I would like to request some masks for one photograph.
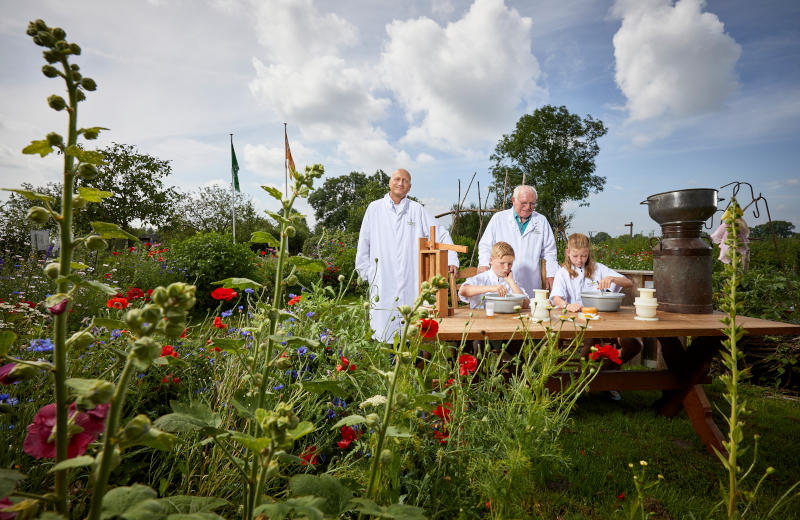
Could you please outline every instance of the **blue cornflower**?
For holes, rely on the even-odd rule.
[[[273,390],[278,391],[282,390],[284,387],[284,385],[282,384],[280,384],[273,387]]]
[[[10,394],[6,393],[2,393],[4,394],[0,394],[0,401],[4,401],[10,398]]]
[[[248,331],[241,331],[241,335],[247,337],[251,336],[251,333]]]
[[[233,312],[232,310],[228,311],[223,311],[221,315],[223,318],[232,316]]]
[[[326,415],[328,417],[326,418],[333,419],[337,417],[337,416],[335,411],[331,409],[329,409]]]
[[[122,333],[120,329],[116,329],[112,331],[111,335],[111,339],[118,339],[120,336],[121,338]]]
[[[316,360],[316,356],[312,353],[310,353],[309,355],[308,353],[308,358],[310,361],[314,361]]]
[[[249,294],[253,294],[254,292],[254,290],[250,288],[246,288],[244,291]]]
[[[242,311],[243,310],[243,306],[238,306],[238,310]]]
[[[347,404],[343,399],[336,397],[331,401],[332,405],[341,407],[342,408],[346,408]]]
[[[29,350],[36,352],[46,352],[54,350],[54,345],[49,338],[42,339],[30,340],[30,345]]]
[[[297,297],[295,296],[297,295],[291,293],[288,295],[290,299],[293,298]]]
[[[287,370],[287,375],[291,375],[289,376],[293,379],[296,379],[297,377],[297,371],[295,370]]]
[[[296,351],[299,356],[304,356],[308,351],[307,347],[303,346],[301,346]]]
[[[142,373],[137,376],[140,380],[141,379],[147,376],[145,375],[147,374]]]
[[[6,401],[7,404],[11,406],[15,406],[18,405],[19,401],[19,399],[17,398],[8,398]]]
[[[306,312],[306,316],[310,318],[314,316],[316,314],[312,311],[311,311],[307,313]]]

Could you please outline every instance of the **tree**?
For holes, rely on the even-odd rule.
[[[563,204],[569,201],[582,201],[591,193],[601,193],[606,179],[595,175],[595,158],[600,151],[597,140],[608,132],[602,122],[588,115],[583,119],[567,110],[565,106],[557,107],[546,105],[520,118],[513,133],[502,137],[490,158],[495,163],[490,169],[494,179],[495,207],[502,208],[506,171],[509,178],[505,206],[510,207],[513,187],[522,184],[524,171],[526,184],[534,186],[538,193],[536,211],[546,216],[553,227],[567,227],[572,215],[563,213]],[[579,206],[588,206],[588,202],[581,202]]]
[[[360,172],[354,171],[347,175],[326,179],[322,186],[313,192],[308,199],[310,205],[314,208],[317,224],[327,228],[345,230],[350,228],[351,209],[363,205],[366,197],[366,204],[383,196],[389,189],[389,184],[390,177],[380,169],[374,175],[368,176]],[[363,218],[363,211],[356,230],[360,229],[360,223]],[[374,192],[380,192],[379,196],[374,198]]]
[[[594,235],[591,240],[592,243],[597,244],[604,242],[607,240],[611,240],[612,238],[608,233],[601,231]]]
[[[173,217],[173,209],[179,197],[175,188],[164,186],[164,179],[171,174],[170,161],[156,158],[146,154],[139,154],[134,146],[114,143],[101,151],[108,165],[99,167],[100,174],[95,180],[78,179],[78,186],[89,186],[114,193],[112,197],[105,198],[101,204],[89,204],[84,215],[90,221],[99,221],[115,223],[125,230],[129,229],[134,219],[157,226],[165,225]]]
[[[51,236],[58,237],[58,227],[56,221],[50,219],[42,225],[37,225],[26,217],[28,210],[32,207],[41,205],[40,201],[30,200],[19,194],[12,192],[6,202],[0,206],[0,242],[8,249],[22,250],[30,248],[25,245],[31,242],[31,229],[47,229],[51,231]],[[48,195],[56,199],[50,204],[56,212],[60,211],[62,188],[62,183],[48,183],[46,187],[35,187],[29,183],[22,182],[20,188]]]
[[[793,236],[795,227],[792,223],[786,221],[774,220],[772,223],[772,228],[774,231],[776,238],[788,238]],[[764,223],[750,228],[750,236],[756,238],[772,238],[772,232],[769,223]]]

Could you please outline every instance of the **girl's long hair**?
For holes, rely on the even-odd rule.
[[[586,235],[579,233],[575,233],[569,236],[567,244],[567,249],[572,250],[583,249],[587,249],[589,253],[588,259],[584,266],[585,278],[591,278],[594,272],[596,266],[593,258],[590,239]],[[565,251],[565,260],[562,266],[566,269],[569,274],[571,279],[577,277],[578,273],[574,269],[569,259],[569,255]]]

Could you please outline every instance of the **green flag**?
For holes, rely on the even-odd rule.
[[[234,187],[236,191],[240,191],[238,176],[239,166],[236,157],[232,141],[232,138],[231,141],[232,165],[232,180]]]

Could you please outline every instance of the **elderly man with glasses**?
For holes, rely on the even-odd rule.
[[[479,243],[479,262],[478,273],[489,271],[490,250],[495,243],[501,241],[509,243],[514,249],[516,257],[513,268],[514,279],[523,290],[533,296],[532,289],[541,289],[541,259],[546,260],[547,290],[551,289],[554,277],[558,269],[556,244],[553,232],[546,218],[534,210],[538,196],[534,187],[523,185],[515,188],[512,197],[513,209],[498,212],[492,217]]]

